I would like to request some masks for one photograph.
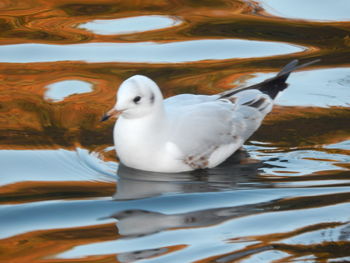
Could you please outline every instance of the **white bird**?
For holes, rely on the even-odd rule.
[[[274,100],[278,93],[287,87],[286,80],[292,71],[314,63],[314,61],[298,66],[298,60],[294,60],[288,64],[274,77],[255,85],[244,88],[230,90],[214,95],[205,95],[183,94],[163,99],[163,95],[156,83],[147,77],[139,75],[132,76],[122,83],[117,93],[117,101],[112,110],[105,114],[101,121],[107,120],[110,116],[119,116],[114,127],[114,141],[117,154],[121,162],[125,165],[136,169],[157,172],[180,172],[215,167],[224,161],[243,145],[246,140],[259,128],[263,119],[272,109]]]

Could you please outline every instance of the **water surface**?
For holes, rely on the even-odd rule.
[[[62,263],[75,262],[105,263],[114,262],[350,262],[350,144],[349,75],[350,28],[347,1],[240,1],[236,0],[194,1],[45,1],[8,1],[2,1],[0,13],[0,167],[0,262]],[[275,108],[241,151],[215,169],[177,174],[159,174],[134,170],[119,164],[114,151],[112,134],[113,122],[99,123],[100,117],[113,105],[118,86],[126,78],[136,74],[145,74],[157,81],[165,96],[188,92],[212,94],[236,87],[256,83],[277,73],[281,67],[293,59],[307,61],[321,58],[319,63],[293,73],[289,80],[290,87],[277,99]]]

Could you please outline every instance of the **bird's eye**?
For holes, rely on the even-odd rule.
[[[141,99],[141,97],[140,96],[136,96],[133,100],[133,101],[136,105]]]

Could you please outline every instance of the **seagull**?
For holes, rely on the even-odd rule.
[[[264,118],[272,109],[275,97],[288,86],[286,80],[292,71],[311,65],[320,60],[316,60],[300,65],[298,60],[294,60],[289,63],[275,76],[260,83],[248,87],[231,89],[224,92],[213,95],[181,94],[164,99],[160,89],[156,83],[148,77],[140,75],[135,75],[122,82],[117,93],[117,101],[114,107],[103,116],[101,121],[107,120],[111,117],[118,117],[113,130],[115,149],[120,160],[124,165],[136,169],[154,172],[173,173],[216,167],[238,150],[244,143],[260,126]]]

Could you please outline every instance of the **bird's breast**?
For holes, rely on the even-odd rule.
[[[137,169],[158,172],[176,172],[180,170],[190,170],[188,166],[179,158],[178,154],[174,155],[174,151],[169,151],[169,148],[161,126],[157,129],[148,129],[146,125],[141,125],[122,120],[118,120],[114,128],[114,141],[117,154],[121,162],[127,166]]]
[[[156,165],[155,161],[159,160],[158,157],[161,153],[163,148],[162,145],[161,135],[157,133],[157,129],[150,129],[148,125],[143,123],[139,121],[131,121],[123,119],[119,119],[116,123],[114,130],[114,141],[117,154],[119,158],[125,165],[138,169],[148,170],[147,167]]]

